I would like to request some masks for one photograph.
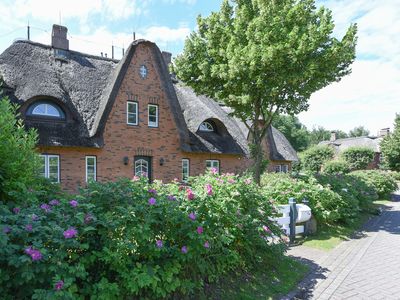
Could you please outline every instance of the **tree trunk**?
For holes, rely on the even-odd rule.
[[[262,172],[263,172],[263,165],[264,155],[262,147],[262,138],[259,133],[261,133],[259,129],[255,129],[253,133],[252,139],[252,143],[250,146],[250,151],[251,157],[253,160],[253,173],[254,181],[259,185],[260,185]]]

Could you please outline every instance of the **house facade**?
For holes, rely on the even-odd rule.
[[[14,102],[20,104],[20,114],[27,128],[36,128],[39,134],[38,152],[42,154],[42,175],[60,183],[65,190],[74,191],[90,180],[108,181],[123,177],[133,178],[136,174],[166,181],[176,179],[185,181],[187,177],[204,173],[208,167],[215,167],[221,172],[241,173],[250,165],[246,126],[228,115],[228,109],[209,98],[196,94],[188,87],[172,79],[168,71],[169,54],[160,51],[154,43],[139,39],[132,43],[120,61],[76,52],[69,49],[66,26],[53,25],[51,46],[25,41],[16,41],[0,55],[0,74],[4,80],[3,92]],[[297,159],[296,153],[283,135],[274,128],[270,128],[265,147],[271,162],[269,167],[272,172],[289,170],[292,161]]]

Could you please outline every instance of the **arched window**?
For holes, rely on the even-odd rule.
[[[147,161],[143,159],[138,159],[140,160],[135,161],[135,175],[138,176],[148,177],[148,163]]]
[[[56,104],[54,103],[41,101],[37,101],[30,106],[27,111],[27,115],[32,116],[46,117],[64,119],[65,115],[61,108]]]
[[[209,123],[211,122],[205,121],[201,123],[199,127],[199,131],[208,132],[214,132],[215,130],[213,124]]]

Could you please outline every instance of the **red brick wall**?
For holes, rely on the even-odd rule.
[[[132,178],[134,174],[133,166],[134,162],[134,156],[152,156],[152,166],[153,178],[169,181],[175,178],[181,179],[181,158],[188,158],[190,162],[190,176],[196,175],[205,172],[207,159],[219,159],[221,172],[230,172],[239,173],[248,167],[249,160],[233,155],[203,154],[185,153],[181,152],[178,132],[167,98],[160,81],[160,75],[155,65],[153,54],[149,45],[140,44],[137,48],[112,108],[104,130],[104,147],[100,149],[82,148],[42,147],[38,148],[41,153],[60,154],[61,184],[64,189],[75,192],[79,186],[85,185],[85,155],[93,155],[97,156],[97,181],[104,181],[114,180],[119,177],[125,177]],[[126,118],[126,104],[129,99],[128,95],[137,99],[139,110],[139,122],[137,126],[127,125]],[[157,104],[159,108],[159,128],[148,128],[148,114],[147,110],[148,104]],[[142,79],[139,74],[139,69],[144,64],[148,70],[148,75],[146,79]],[[123,157],[129,157],[128,166],[123,163]],[[160,165],[160,158],[164,159],[164,165]]]

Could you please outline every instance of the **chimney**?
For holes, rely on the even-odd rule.
[[[52,33],[52,47],[65,50],[69,50],[69,41],[67,38],[67,31],[68,31],[67,27],[59,25],[54,24],[53,26]]]
[[[379,133],[379,137],[383,137],[388,135],[390,132],[390,128],[382,128],[384,129],[380,129]]]
[[[172,55],[170,52],[162,51],[162,53],[163,59],[165,63],[167,66],[168,68],[170,64],[171,64],[172,60],[171,61]]]
[[[336,140],[337,140],[337,136],[338,138],[337,133],[336,131],[331,131],[330,142],[332,142]]]

